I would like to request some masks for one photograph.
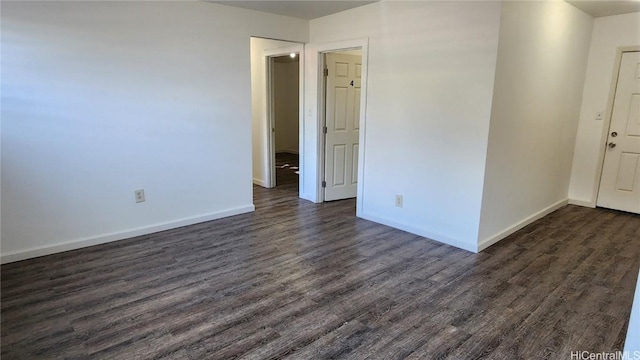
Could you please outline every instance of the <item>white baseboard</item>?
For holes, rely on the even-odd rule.
[[[267,187],[266,184],[266,182],[260,179],[254,178],[253,179],[253,184],[255,184],[263,187]]]
[[[585,200],[573,199],[569,199],[568,202],[570,204],[575,205],[592,208],[595,208],[595,204],[590,201]]]
[[[134,237],[195,224],[240,214],[254,211],[256,207],[253,204],[229,209],[198,216],[171,221],[133,229],[90,237],[57,244],[43,246],[1,254],[0,258],[0,263],[3,264],[27,259],[81,248]]]
[[[423,229],[400,223],[363,212],[358,212],[357,216],[367,220],[385,225],[411,233],[442,243],[456,247],[471,252],[477,252],[475,244],[470,244],[439,234],[427,231]]]
[[[478,252],[483,250],[503,239],[528,225],[540,219],[558,209],[563,207],[568,204],[569,200],[568,199],[564,199],[553,204],[530,216],[511,226],[510,226],[499,232],[478,243]]]

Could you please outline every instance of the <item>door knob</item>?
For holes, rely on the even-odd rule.
[[[612,149],[616,147],[616,144],[612,142],[609,142],[608,145],[609,148]]]

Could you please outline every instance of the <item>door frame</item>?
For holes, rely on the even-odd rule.
[[[315,103],[316,115],[313,121],[312,128],[307,135],[312,136],[315,131],[315,160],[315,177],[306,180],[311,182],[313,194],[307,194],[308,199],[317,203],[324,202],[324,191],[322,185],[324,178],[325,143],[322,129],[324,125],[324,54],[332,52],[360,49],[362,54],[361,89],[359,127],[358,176],[356,203],[356,213],[359,217],[363,207],[363,196],[365,179],[364,175],[366,140],[367,90],[368,68],[368,38],[355,39],[337,42],[320,44],[309,44],[307,48],[309,59],[315,59],[316,65],[310,64],[309,69],[309,80],[314,79],[316,84],[310,83],[311,96],[315,99],[308,98],[310,103]],[[313,108],[308,108],[309,115],[313,115]]]
[[[605,112],[603,114],[603,124],[598,155],[598,159],[593,190],[592,195],[592,199],[590,203],[590,207],[595,208],[597,204],[602,176],[606,151],[606,146],[611,124],[611,120],[615,96],[623,53],[630,52],[640,52],[640,46],[623,46],[616,49],[616,54],[609,93]]]
[[[342,51],[355,50],[359,50],[362,52],[361,48],[351,48],[353,49],[348,49],[333,51],[326,51],[321,53],[319,65],[322,69],[322,78],[318,81],[321,88],[318,94],[320,101],[318,109],[319,117],[321,124],[321,133],[322,139],[320,142],[321,150],[321,169],[320,173],[322,178],[321,182],[327,179],[326,155],[327,147],[326,148],[327,137],[323,130],[327,121],[326,117],[327,97],[326,98],[328,80],[327,76],[324,76],[324,71],[327,67],[327,55],[334,53],[340,54]],[[326,187],[321,187],[321,197],[322,202],[326,201]],[[362,73],[361,75],[361,94],[362,92]],[[358,163],[359,165],[360,154],[358,151]],[[360,179],[360,174],[358,170],[358,179]],[[359,113],[362,109],[360,105]],[[360,125],[360,117],[358,121]],[[358,140],[360,142],[360,136]]]
[[[273,69],[272,62],[274,57],[287,56],[293,53],[298,53],[299,73],[299,107],[298,111],[299,115],[299,158],[299,173],[300,179],[303,179],[303,158],[302,125],[304,118],[304,44],[297,44],[289,47],[273,49],[267,49],[263,51],[263,67],[265,70],[264,83],[262,87],[266,89],[265,110],[264,116],[267,127],[266,140],[268,155],[268,159],[267,163],[268,171],[265,187],[272,188],[276,186],[275,155],[275,122]],[[300,188],[302,185],[302,180],[300,180]]]

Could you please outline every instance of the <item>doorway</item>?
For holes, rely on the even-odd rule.
[[[597,206],[631,212],[640,214],[640,58],[640,51],[623,52],[620,61],[614,97],[601,177],[597,200]]]
[[[251,93],[252,105],[251,109],[252,119],[252,172],[254,185],[266,188],[273,188],[277,185],[276,162],[275,156],[276,150],[276,142],[275,136],[285,134],[283,131],[276,132],[276,127],[274,115],[276,108],[272,91],[274,85],[280,89],[283,81],[275,80],[271,74],[275,71],[280,75],[296,65],[299,73],[287,77],[297,76],[297,94],[284,93],[283,97],[290,99],[284,103],[288,110],[281,110],[280,103],[278,112],[292,113],[297,106],[297,115],[289,115],[295,118],[295,126],[302,121],[303,86],[304,50],[304,45],[300,43],[255,37],[250,37],[251,72]],[[302,147],[300,143],[300,131],[294,129],[286,132],[286,139],[298,137],[298,144],[296,145],[294,140],[286,143],[277,149],[277,150],[295,154],[303,152],[297,149]],[[303,174],[302,160],[299,165],[299,176]],[[290,81],[284,81],[286,89],[290,88]],[[289,130],[284,125],[280,125],[278,130]],[[282,98],[280,91],[277,99]],[[287,68],[284,72],[280,70]]]
[[[299,53],[293,52],[286,55],[269,57],[269,70],[268,74],[269,90],[269,107],[270,123],[272,127],[272,155],[274,165],[272,173],[272,186],[297,192],[299,188],[299,176],[300,172],[299,161],[299,148],[300,70]]]
[[[322,99],[321,104],[323,123],[323,164],[324,174],[322,184],[324,201],[332,201],[353,198],[357,197],[359,145],[360,131],[360,103],[362,83],[362,49],[352,49],[339,51],[329,51],[322,54],[323,78],[321,95]]]

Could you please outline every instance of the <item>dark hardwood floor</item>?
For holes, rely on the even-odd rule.
[[[297,185],[289,184],[270,190],[254,187],[257,212],[154,234],[1,266],[1,356],[3,360],[48,358],[179,359],[332,359],[441,359],[569,359],[571,350],[603,351],[622,350],[640,259],[640,216],[607,210],[566,206],[481,253],[474,254],[354,217],[354,200],[315,204],[297,199]]]
[[[299,157],[297,154],[283,153],[276,153],[275,157],[276,163],[276,187],[286,186],[293,185],[293,184],[298,185],[299,181],[299,174],[297,173],[299,170]]]

